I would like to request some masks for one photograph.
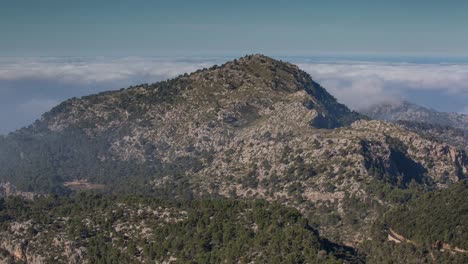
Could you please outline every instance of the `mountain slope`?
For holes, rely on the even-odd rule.
[[[340,263],[352,256],[346,256],[346,249],[338,247],[319,237],[297,210],[259,201],[242,201],[210,200],[178,203],[144,198],[123,198],[78,195],[74,197],[58,199],[50,198],[41,198],[34,202],[7,199],[0,209],[0,218],[8,219],[0,225],[0,250],[0,262],[5,263],[207,263]],[[354,263],[361,262],[357,258]]]
[[[159,171],[184,171],[189,167],[199,167],[212,157],[215,148],[228,142],[236,134],[266,120],[271,116],[275,116],[279,125],[310,126],[330,128],[349,124],[361,116],[339,103],[305,73],[293,65],[276,61],[261,55],[253,55],[206,70],[202,70],[167,81],[150,85],[142,85],[115,92],[109,92],[66,101],[45,114],[43,118],[32,126],[0,139],[0,158],[4,158],[7,165],[1,175],[20,180],[25,174],[34,177],[27,180],[32,186],[16,183],[22,189],[53,190],[61,187],[53,182],[83,179],[97,180],[105,184],[118,182],[119,175],[128,175],[128,171],[150,174],[156,166]],[[141,163],[152,164],[150,170]],[[18,172],[18,166],[27,171]],[[128,184],[125,178],[121,184]],[[81,164],[88,164],[85,169]],[[120,167],[133,168],[129,170]]]
[[[447,187],[465,178],[468,173],[468,160],[465,152],[444,143],[434,141],[394,124],[380,121],[370,121],[339,103],[308,75],[295,66],[260,55],[251,55],[222,65],[184,75],[168,81],[68,100],[47,113],[35,124],[0,139],[0,180],[14,185],[19,191],[35,193],[67,193],[80,188],[95,188],[103,192],[143,194],[174,199],[187,199],[204,197],[253,198],[279,202],[297,208],[304,214],[311,214],[320,232],[328,238],[354,246],[369,238],[371,225],[383,212],[395,204],[405,202],[413,193]]]
[[[433,140],[437,140],[468,151],[468,116],[461,114],[440,112],[417,105],[406,101],[400,102],[386,103],[372,106],[360,112],[374,119],[392,121],[408,129]]]
[[[441,125],[424,123],[408,121],[396,121],[396,123],[406,128],[423,136],[432,140],[436,140],[442,142],[444,142],[455,147],[459,149],[464,149],[468,154],[468,130],[465,130],[448,126],[443,126]]]
[[[398,232],[405,235],[408,239],[422,243],[427,243],[434,246],[439,246],[436,241],[450,244],[453,249],[457,248],[462,252],[468,252],[468,226],[465,224],[468,220],[468,203],[465,201],[468,194],[468,182],[464,181],[457,184],[448,189],[426,194],[410,203],[405,207],[399,207],[387,213],[386,218],[387,224],[392,227]]]

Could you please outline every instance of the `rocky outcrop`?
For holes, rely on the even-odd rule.
[[[3,258],[4,263],[21,263],[36,264],[40,264],[47,263],[45,258],[35,252],[31,252],[28,247],[29,241],[25,239],[23,240],[18,240],[12,239],[8,236],[0,239],[0,251],[4,252],[6,256]],[[0,257],[0,263],[3,263],[2,260]],[[1,235],[5,235],[4,233]]]
[[[14,196],[18,196],[31,200],[35,198],[38,194],[32,192],[28,192],[20,191],[13,185],[9,182],[3,182],[5,183],[0,183],[0,198],[3,197]]]

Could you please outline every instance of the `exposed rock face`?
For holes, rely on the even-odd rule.
[[[19,238],[19,236],[26,237],[26,231],[31,225],[30,221],[26,223],[17,223],[11,226],[9,232],[2,232],[2,236],[0,239],[0,252],[4,252],[0,256],[0,263],[24,263],[39,264],[46,263],[44,257],[36,252],[31,252],[29,243],[30,241],[24,238]]]
[[[345,197],[351,196],[383,202],[366,192],[366,186],[374,182],[387,182],[399,188],[406,188],[411,184],[442,188],[466,176],[468,169],[467,154],[444,143],[432,141],[400,126],[382,121],[368,121],[338,102],[308,75],[295,66],[260,55],[252,55],[215,67],[179,77],[173,80],[152,85],[142,85],[115,92],[110,92],[66,101],[48,113],[31,127],[2,140],[15,142],[8,151],[20,163],[3,162],[8,168],[0,178],[10,180],[7,172],[16,172],[15,180],[25,176],[17,167],[25,166],[38,157],[37,152],[23,152],[23,146],[37,145],[46,150],[50,145],[41,140],[66,140],[59,154],[49,154],[57,162],[47,167],[58,183],[80,179],[113,187],[131,186],[159,191],[177,183],[186,187],[196,196],[211,194],[229,197],[263,198],[295,206],[305,211],[308,207],[323,204],[333,207],[341,217],[346,218]],[[144,175],[137,170],[126,172],[136,184],[121,181],[109,167],[99,166],[111,164],[136,164],[151,172]],[[352,245],[366,236],[367,224],[377,216],[371,212],[362,218],[362,229],[342,233],[340,239]],[[72,162],[79,158],[98,168],[80,174],[80,167]],[[333,223],[328,226],[324,225],[320,231],[327,235]],[[90,147],[75,150],[83,145]]]
[[[397,147],[407,149],[404,150],[411,159],[422,166],[425,172],[437,183],[442,184],[444,181],[455,182],[464,177],[468,170],[466,153],[462,150],[459,150],[445,143],[435,142],[421,136],[416,133],[408,131],[396,125],[379,121],[371,121],[363,122],[359,121],[352,125],[352,127],[357,127],[366,129],[367,131],[382,132],[386,135],[397,139],[401,142],[392,142],[396,144],[404,143]]]
[[[32,192],[26,192],[17,190],[17,188],[9,182],[5,182],[7,183],[0,183],[0,197],[17,196],[19,196],[28,199],[33,199],[38,195]]]

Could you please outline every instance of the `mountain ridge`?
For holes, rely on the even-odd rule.
[[[403,99],[402,101],[382,103],[380,104],[376,104],[360,111],[364,114],[374,119],[393,121],[407,121],[432,124],[438,125],[449,126],[468,131],[468,115],[452,112],[442,112],[412,103]]]
[[[418,133],[428,138],[447,143],[460,149],[464,149],[468,153],[468,116],[463,114],[455,113],[441,112],[411,103],[407,101],[395,102],[379,104],[370,107],[361,111],[361,113],[367,115],[373,119],[386,120],[399,124],[407,129]]]

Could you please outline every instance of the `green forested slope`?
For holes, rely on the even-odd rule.
[[[259,201],[202,200],[189,202],[171,202],[155,199],[132,197],[122,198],[82,194],[69,198],[43,198],[30,202],[15,198],[0,200],[0,212],[1,242],[10,241],[28,241],[25,252],[30,255],[41,255],[46,260],[65,263],[71,259],[96,263],[151,263],[172,259],[179,263],[249,263],[253,261],[257,263],[340,263],[346,259],[360,262],[353,252],[320,238],[298,211],[275,204]],[[72,245],[73,249],[85,248],[77,253],[67,255],[64,248],[67,243]],[[11,234],[11,230],[19,226],[21,230]],[[51,243],[55,243],[54,250],[48,250]]]

